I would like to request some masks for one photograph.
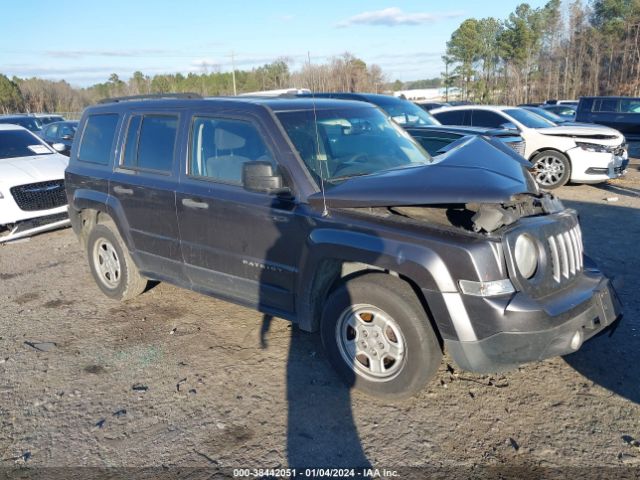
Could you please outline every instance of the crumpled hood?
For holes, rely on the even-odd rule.
[[[614,129],[603,126],[588,125],[581,125],[561,126],[537,129],[536,130],[539,134],[573,138],[584,141],[593,140],[598,143],[607,144],[618,144],[622,142],[623,137],[621,133]]]
[[[537,193],[537,188],[527,169],[533,166],[498,140],[490,140],[480,137],[467,137],[458,141],[458,145],[436,159],[433,163],[427,165],[390,170],[367,176],[354,177],[325,190],[326,206],[335,208],[397,206],[483,202],[490,203],[499,203],[508,202],[514,195],[524,193]],[[309,202],[322,208],[323,202],[322,192],[309,196]]]
[[[64,178],[64,171],[68,164],[68,158],[59,154],[45,154],[26,157],[22,157],[5,159],[0,159],[0,184],[11,186],[33,183]]]

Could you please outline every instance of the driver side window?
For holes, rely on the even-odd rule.
[[[242,175],[243,165],[248,162],[263,161],[271,163],[275,170],[276,163],[261,134],[254,125],[245,121],[224,119],[208,117],[195,117],[192,123],[189,171],[189,175],[235,185],[242,185]]]

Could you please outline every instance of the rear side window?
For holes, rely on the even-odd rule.
[[[127,137],[121,165],[126,168],[148,170],[163,172],[170,172],[172,168],[178,123],[178,116],[168,115],[136,115],[131,118],[127,130]]]
[[[56,138],[58,133],[58,125],[53,125],[49,127],[48,127],[46,131],[46,135],[47,137]]]
[[[251,123],[243,121],[202,117],[195,117],[192,124],[191,143],[191,156],[189,170],[191,176],[207,178],[225,183],[241,185],[243,165],[248,162],[262,161],[271,163],[275,168],[276,164],[259,131]]]
[[[601,99],[595,102],[595,106],[594,110],[601,112],[617,112],[618,100],[616,99],[608,99],[604,98],[606,99]]]
[[[433,114],[442,124],[447,125],[465,125],[464,120],[465,114],[465,110],[454,110],[450,111],[446,111],[440,112]]]
[[[95,163],[105,165],[109,164],[112,149],[113,141],[118,121],[118,114],[99,114],[97,115],[91,115],[87,118],[80,146],[78,157],[80,161]]]
[[[622,99],[620,102],[620,112],[625,113],[640,113],[640,99],[636,98],[632,98],[628,99]]]
[[[472,110],[472,126],[480,126],[490,128],[496,128],[500,127],[503,123],[507,123],[507,120],[500,115],[496,113],[490,111],[484,110]]]

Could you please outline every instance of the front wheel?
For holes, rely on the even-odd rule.
[[[89,265],[93,276],[98,286],[104,294],[111,298],[119,300],[127,300],[133,298],[143,292],[147,285],[147,279],[142,276],[131,258],[124,243],[114,226],[99,224],[93,227],[87,239],[87,250]]]
[[[571,172],[571,167],[569,159],[563,154],[557,151],[548,150],[541,152],[534,156],[531,161],[534,166],[533,174],[536,181],[541,188],[548,190],[556,189],[566,184],[569,180]]]
[[[347,383],[368,394],[388,400],[400,400],[415,395],[433,378],[442,359],[442,349],[425,311],[412,289],[403,281],[385,273],[370,273],[348,280],[331,293],[325,305],[322,316],[321,333],[322,341],[329,360]]]

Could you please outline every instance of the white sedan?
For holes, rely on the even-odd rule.
[[[50,147],[35,135],[22,127],[10,124],[0,124],[0,243],[9,241],[70,224],[67,213],[67,200],[64,185],[64,172],[69,159]]]
[[[541,187],[547,189],[553,189],[563,185],[570,181],[578,183],[597,183],[621,176],[625,173],[628,162],[627,149],[624,136],[616,130],[598,125],[582,125],[560,126],[532,112],[517,107],[474,105],[438,108],[429,112],[445,125],[466,125],[499,128],[511,128],[519,131],[525,142],[525,151],[524,156],[534,164],[534,176]]]

